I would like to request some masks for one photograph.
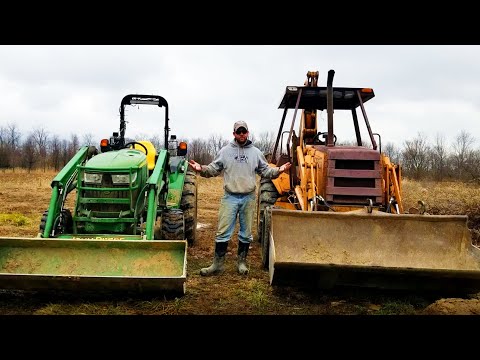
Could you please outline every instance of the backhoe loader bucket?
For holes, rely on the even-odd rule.
[[[472,245],[466,222],[467,216],[394,214],[362,210],[351,212],[314,212],[294,211],[272,208],[271,213],[269,264],[270,284],[275,285],[284,285],[329,288],[339,285],[401,289],[464,291],[480,291],[480,249]]]
[[[120,290],[127,292],[131,291],[136,293],[161,292],[185,293],[186,269],[186,241],[166,240],[143,240],[139,237],[122,235],[122,240],[87,239],[0,238],[0,289],[85,291],[108,292]]]

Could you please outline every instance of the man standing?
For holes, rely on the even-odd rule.
[[[224,194],[219,209],[218,226],[215,238],[215,248],[213,264],[199,271],[202,276],[221,274],[224,270],[224,263],[229,241],[233,233],[238,214],[240,228],[238,234],[238,272],[243,275],[248,274],[248,268],[246,260],[250,244],[253,239],[252,234],[252,226],[255,208],[256,173],[262,177],[272,179],[277,177],[283,172],[289,169],[291,164],[287,163],[279,167],[270,167],[267,162],[263,153],[248,140],[248,127],[245,121],[237,121],[234,125],[233,140],[219,151],[214,160],[209,165],[201,165],[193,160],[189,160],[189,166],[196,171],[203,177],[212,177],[220,175],[223,169],[224,175]]]

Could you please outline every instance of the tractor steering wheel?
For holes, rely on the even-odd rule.
[[[133,142],[129,142],[124,145],[124,148],[128,148],[130,146],[139,145],[145,149],[145,153],[146,155],[148,154],[148,150],[146,146],[144,144],[134,141]]]

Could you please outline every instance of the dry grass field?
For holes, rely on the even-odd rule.
[[[440,296],[400,292],[390,292],[364,289],[302,290],[286,287],[276,288],[269,285],[268,272],[262,269],[259,245],[255,240],[249,254],[250,273],[245,278],[236,273],[236,236],[230,243],[226,263],[227,271],[220,277],[200,277],[199,272],[200,268],[210,264],[212,259],[219,201],[223,193],[221,178],[199,179],[198,216],[197,243],[188,249],[187,284],[186,294],[182,297],[169,298],[164,296],[152,297],[116,296],[116,298],[59,294],[45,294],[0,290],[0,314],[55,314],[122,315],[137,314],[202,315],[365,315],[476,314],[480,314],[480,294],[473,294],[467,298],[444,298]],[[48,206],[51,193],[50,183],[55,175],[54,171],[29,173],[18,170],[0,172],[0,237],[36,237],[41,216]],[[478,242],[480,225],[480,188],[475,184],[415,182],[403,180],[404,209],[416,206],[418,200],[425,200],[429,214],[468,214],[473,241]]]

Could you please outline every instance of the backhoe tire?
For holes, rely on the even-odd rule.
[[[185,236],[187,240],[189,246],[193,246],[196,240],[197,214],[197,194],[198,190],[197,177],[195,172],[191,171],[187,171],[184,184],[183,191],[182,190],[181,208],[183,212],[185,224]]]
[[[184,215],[182,210],[178,209],[169,209],[162,212],[161,227],[161,239],[170,240],[185,240],[185,228]]]
[[[279,196],[279,194],[273,182],[269,179],[261,179],[257,199],[257,232],[258,242],[262,243],[263,229],[263,215],[265,207],[274,205]]]
[[[261,253],[262,267],[268,271],[269,266],[269,262],[270,240],[270,236],[269,236],[271,225],[271,214],[270,207],[265,207],[263,215],[262,230]]]

